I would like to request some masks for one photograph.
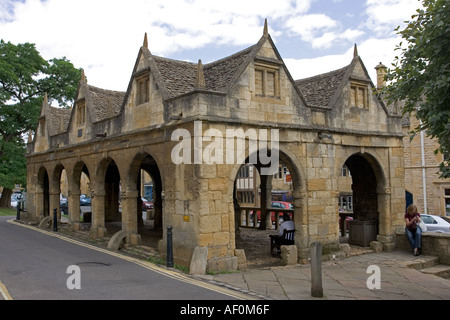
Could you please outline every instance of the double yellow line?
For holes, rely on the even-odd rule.
[[[5,300],[13,300],[9,293],[8,292],[8,291],[5,285],[0,281],[0,294],[3,298]]]

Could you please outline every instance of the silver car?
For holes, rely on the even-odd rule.
[[[420,216],[422,220],[426,225],[427,227],[427,231],[432,232],[449,233],[450,235],[450,223],[441,217],[440,216],[424,214],[421,214]]]

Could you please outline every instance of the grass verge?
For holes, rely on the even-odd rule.
[[[0,216],[15,216],[17,215],[17,211],[16,209],[2,208],[0,206]]]

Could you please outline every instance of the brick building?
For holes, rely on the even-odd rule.
[[[437,141],[428,137],[423,133],[416,135],[412,141],[410,138],[410,132],[414,130],[419,124],[417,118],[406,116],[403,120],[404,143],[405,149],[405,189],[407,197],[407,205],[414,202],[418,207],[419,212],[442,216],[450,216],[450,179],[439,179],[439,165],[443,159],[443,154],[433,152],[439,147]]]

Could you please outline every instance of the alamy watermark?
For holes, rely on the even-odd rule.
[[[381,289],[381,270],[379,266],[375,265],[370,265],[367,269],[366,273],[371,274],[368,278],[366,282],[367,288],[371,290],[377,289],[377,290]]]
[[[75,289],[80,290],[81,288],[81,270],[79,266],[75,265],[71,265],[67,268],[66,272],[67,274],[71,274],[68,278],[66,282],[66,285],[69,290],[73,290]]]
[[[247,129],[245,132],[242,128],[236,129],[226,129],[224,133],[216,128],[209,128],[203,133],[202,121],[194,121],[194,137],[187,129],[179,128],[174,130],[171,136],[171,141],[180,141],[171,151],[171,158],[174,164],[244,164],[248,157],[248,162],[255,165],[259,163],[262,165],[260,175],[272,175],[278,171],[279,163],[279,129],[270,129],[270,137],[267,129]]]

